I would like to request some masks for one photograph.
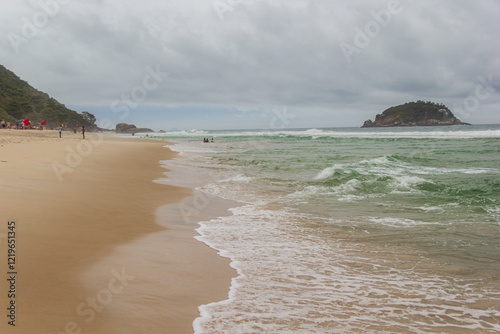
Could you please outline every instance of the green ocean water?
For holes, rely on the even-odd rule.
[[[197,332],[215,333],[229,326],[241,328],[241,333],[253,333],[253,327],[265,332],[342,333],[346,332],[443,333],[494,333],[500,330],[500,125],[451,127],[370,129],[345,128],[335,129],[300,129],[276,131],[196,131],[166,134],[164,139],[178,143],[174,148],[197,168],[212,175],[212,181],[198,190],[244,203],[244,207],[233,210],[233,216],[203,223],[200,230],[201,240],[232,259],[240,274],[233,287],[229,302],[208,306],[197,327]],[[258,305],[279,309],[279,315],[274,316],[265,311],[261,318],[252,311]],[[238,320],[227,320],[234,308],[242,312]],[[204,137],[214,138],[214,143],[200,143]],[[299,319],[293,326],[290,319]]]
[[[254,177],[254,185],[264,192],[271,193],[279,197],[278,202],[306,213],[331,220],[331,224],[343,229],[360,231],[360,238],[366,238],[383,244],[410,245],[426,252],[429,256],[464,265],[478,271],[488,271],[494,275],[500,275],[500,138],[333,138],[319,136],[308,137],[285,136],[278,138],[265,138],[255,141],[258,147],[239,150],[235,148],[231,157],[220,157],[219,163],[245,167],[245,176]]]

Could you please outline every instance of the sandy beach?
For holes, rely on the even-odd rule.
[[[0,333],[192,333],[192,322],[198,315],[197,306],[226,298],[233,272],[228,265],[229,261],[220,257],[211,249],[194,239],[196,225],[183,223],[173,204],[187,199],[192,193],[191,189],[167,185],[152,181],[164,178],[166,170],[158,162],[175,157],[160,141],[108,137],[89,134],[83,141],[80,134],[63,132],[63,138],[58,138],[58,131],[0,131],[0,261],[2,278],[0,285],[1,314]],[[15,239],[15,253],[9,258],[8,249],[11,239]],[[15,265],[9,269],[9,260],[15,257]],[[14,301],[15,309],[7,310]]]

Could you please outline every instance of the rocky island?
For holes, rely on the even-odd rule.
[[[127,133],[131,134],[136,133],[151,133],[155,131],[148,128],[138,128],[134,125],[132,124],[120,123],[116,125],[116,133]]]
[[[410,126],[434,126],[457,125],[470,125],[469,123],[465,123],[456,118],[450,110],[444,105],[431,102],[418,101],[416,102],[409,102],[402,105],[392,107],[387,109],[381,114],[376,115],[375,121],[369,120],[365,121],[362,127],[387,127]]]

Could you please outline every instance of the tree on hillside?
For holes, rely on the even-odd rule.
[[[96,119],[96,117],[92,114],[90,112],[84,111],[83,113],[82,111],[83,120],[85,121],[86,125],[86,126],[93,127],[97,125],[95,125]]]

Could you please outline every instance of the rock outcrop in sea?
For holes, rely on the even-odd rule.
[[[435,126],[458,125],[470,125],[469,123],[465,123],[456,118],[450,110],[444,105],[431,102],[418,101],[416,102],[411,102],[401,105],[392,107],[387,109],[381,114],[376,115],[375,121],[369,120],[365,121],[362,127],[387,127],[410,126]]]
[[[116,133],[150,133],[155,132],[155,131],[148,128],[138,128],[134,125],[132,124],[120,123],[116,125]]]

